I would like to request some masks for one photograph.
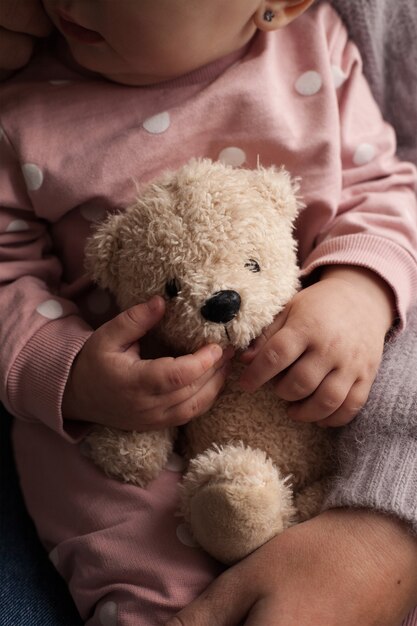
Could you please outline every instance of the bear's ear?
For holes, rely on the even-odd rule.
[[[97,228],[93,234],[87,241],[85,248],[85,267],[89,275],[100,287],[113,291],[117,285],[118,275],[119,255],[121,240],[120,236],[123,214],[112,214],[105,219]]]
[[[299,179],[293,179],[284,167],[277,169],[273,166],[266,168],[259,166],[256,170],[252,170],[252,174],[255,180],[255,186],[261,195],[276,208],[279,214],[287,218],[290,222],[294,221],[300,210],[305,207],[298,194],[300,188]]]

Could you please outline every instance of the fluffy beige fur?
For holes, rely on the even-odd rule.
[[[111,216],[99,226],[86,247],[86,263],[92,278],[115,295],[122,310],[158,294],[168,299],[166,315],[158,327],[159,337],[176,352],[191,352],[208,341],[243,349],[274,319],[299,288],[293,225],[300,205],[297,196],[298,187],[283,168],[237,169],[205,159],[192,161],[175,172],[169,172],[145,188],[132,206],[125,211]],[[326,476],[331,466],[331,442],[328,433],[309,424],[294,424],[286,415],[286,404],[278,399],[270,384],[253,394],[243,393],[237,382],[241,366],[237,363],[226,387],[211,410],[184,427],[181,438],[189,465],[183,480],[181,512],[190,524],[195,538],[213,556],[228,564],[240,559],[291,524],[314,515],[320,507]],[[88,436],[91,457],[107,474],[143,487],[161,471],[172,448],[175,431],[133,433],[98,427]],[[210,297],[224,289],[239,292],[241,303],[236,316],[225,324],[209,321],[202,316],[201,309]],[[166,295],[166,285],[174,281],[179,294],[171,298]]]

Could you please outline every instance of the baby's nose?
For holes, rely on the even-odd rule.
[[[212,322],[224,324],[232,320],[237,314],[241,305],[241,299],[238,292],[231,290],[223,290],[217,292],[207,300],[201,310],[202,316],[207,320]]]

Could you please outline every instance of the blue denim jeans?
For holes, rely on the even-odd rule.
[[[0,404],[0,622],[0,626],[81,626],[82,622],[70,597],[64,582],[54,569],[38,539],[32,522],[27,515],[19,488],[18,479],[14,468],[13,457],[10,442],[10,430],[11,418]]]

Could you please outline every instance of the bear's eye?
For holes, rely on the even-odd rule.
[[[245,264],[245,268],[249,269],[249,271],[254,272],[260,272],[261,270],[259,263],[255,260],[253,259],[249,259]]]
[[[180,290],[180,285],[178,280],[174,278],[169,280],[168,280],[165,285],[165,291],[166,295],[170,298],[175,298],[178,294]]]

